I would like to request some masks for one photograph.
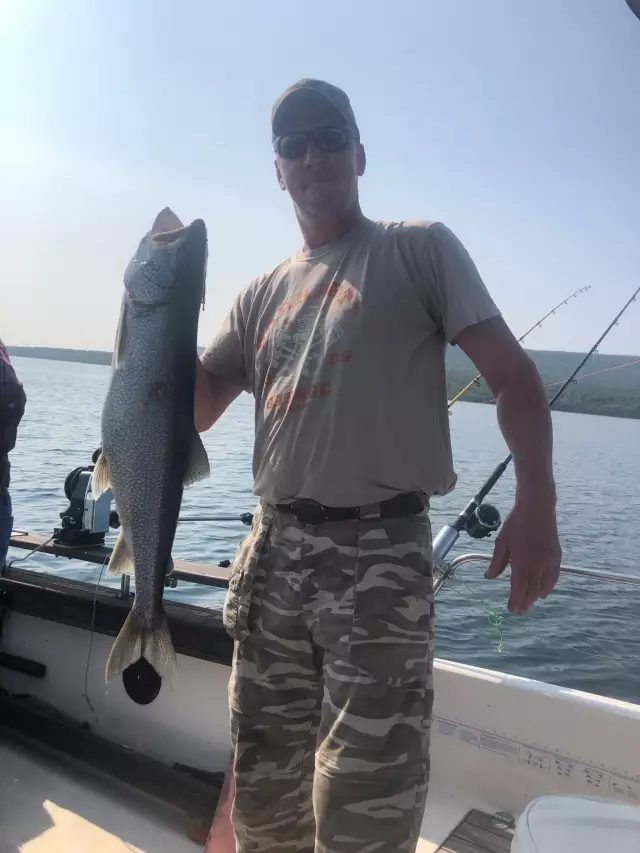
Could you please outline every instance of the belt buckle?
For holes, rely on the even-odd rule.
[[[291,509],[301,523],[316,526],[327,522],[327,515],[324,507],[319,503],[311,499],[298,499],[290,503]]]

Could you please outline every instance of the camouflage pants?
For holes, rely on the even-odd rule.
[[[239,853],[272,851],[276,853],[394,853],[415,850],[425,805],[429,772],[429,738],[433,696],[432,680],[434,616],[431,564],[431,529],[426,511],[410,517],[329,522],[318,527],[302,526],[291,514],[259,506],[251,532],[238,549],[225,606],[225,625],[236,641],[229,692],[236,792],[232,817]]]

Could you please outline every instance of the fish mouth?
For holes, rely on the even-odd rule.
[[[151,234],[154,235],[164,232],[171,232],[185,227],[179,218],[169,207],[164,207],[157,215],[153,223],[151,230]]]
[[[171,220],[160,220],[163,212],[160,213],[154,223],[154,229],[159,221],[162,228],[160,232],[153,230],[152,228],[151,239],[154,244],[164,246],[168,246],[180,240],[186,241],[192,238],[196,240],[200,239],[206,241],[207,234],[205,224],[202,219],[196,219],[188,225],[181,225],[175,228],[169,228],[162,227],[166,224],[171,224]]]

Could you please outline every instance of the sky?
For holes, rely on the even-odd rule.
[[[369,160],[360,195],[366,215],[374,219],[430,219],[445,222],[465,244],[511,328],[519,335],[576,288],[591,284],[591,290],[562,309],[526,341],[535,349],[586,350],[640,283],[640,24],[623,0],[330,0],[319,3],[243,0],[228,3],[190,0],[0,0],[0,335],[7,344],[112,349],[126,264],[159,210],[169,204],[184,222],[203,217],[210,233],[206,309],[200,319],[199,342],[206,346],[241,288],[300,248],[301,240],[288,196],[278,190],[272,160],[269,119],[272,103],[286,86],[304,76],[322,77],[346,90],[352,100]],[[600,352],[640,354],[640,298],[602,346]]]

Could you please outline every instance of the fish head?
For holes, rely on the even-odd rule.
[[[124,282],[128,301],[149,306],[166,304],[176,298],[189,299],[195,296],[199,301],[203,301],[207,251],[207,237],[204,222],[199,219],[184,227],[179,219],[169,208],[165,208],[156,218],[151,229],[143,238],[125,273]]]

